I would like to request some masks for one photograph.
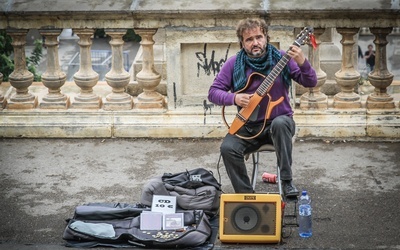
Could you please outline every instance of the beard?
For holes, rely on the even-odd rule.
[[[245,53],[246,52],[248,56],[253,57],[259,57],[263,55],[265,53],[266,49],[266,45],[262,47],[258,46],[254,46],[249,50],[245,49]],[[256,48],[258,48],[258,50],[253,52],[253,50]]]

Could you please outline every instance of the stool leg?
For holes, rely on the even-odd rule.
[[[277,175],[278,183],[279,193],[281,196],[282,198],[283,196],[283,192],[281,184],[280,169],[278,165],[277,168]]]
[[[253,170],[252,175],[251,184],[253,188],[254,191],[255,189],[256,183],[258,171],[259,161],[259,152],[255,152],[257,153],[252,153],[253,166]]]

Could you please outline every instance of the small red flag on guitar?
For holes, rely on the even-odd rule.
[[[316,50],[317,46],[316,40],[314,34],[310,34],[310,38],[311,44],[314,50],[315,48]]]

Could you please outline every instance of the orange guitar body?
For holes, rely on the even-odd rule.
[[[236,116],[231,125],[229,129],[229,133],[233,135],[237,133],[240,128],[248,121],[251,115],[263,98],[263,96],[261,96],[256,93],[251,97],[249,104],[246,108],[242,108]],[[269,103],[268,104],[265,117],[265,121],[268,120],[274,107],[281,103],[284,99],[283,95],[282,97],[275,101],[272,101],[270,96],[268,93],[267,95],[270,99]]]

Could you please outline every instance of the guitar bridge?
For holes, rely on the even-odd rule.
[[[239,113],[237,113],[236,116],[241,122],[246,123],[247,122],[246,118]]]

